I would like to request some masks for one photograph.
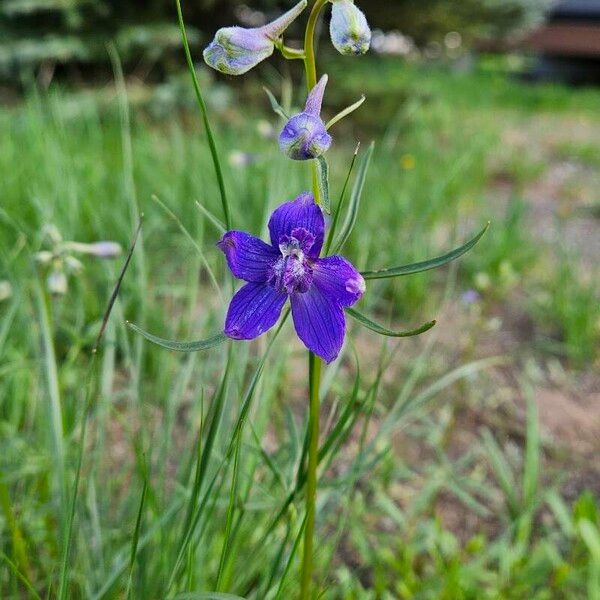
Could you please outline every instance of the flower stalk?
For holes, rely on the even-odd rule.
[[[307,87],[309,92],[314,88],[317,83],[316,58],[315,45],[315,31],[319,16],[322,9],[327,4],[328,0],[317,0],[314,5],[310,13],[305,33],[304,48],[305,57],[304,60]],[[316,162],[311,161],[312,183],[313,193],[317,204],[321,203],[320,191],[318,180],[318,168]]]
[[[308,426],[309,436],[306,497],[306,517],[301,574],[301,583],[300,600],[308,600],[311,595],[313,563],[313,546],[317,484],[318,451],[320,407],[319,393],[321,369],[321,360],[309,350],[309,421]],[[317,82],[315,43],[315,31],[320,13],[329,0],[316,0],[308,19],[305,35],[304,50],[305,56],[304,60],[307,88],[309,92],[316,86]],[[321,203],[317,163],[311,160],[312,184],[313,194],[317,204]]]
[[[306,600],[310,597],[311,591],[313,563],[313,544],[317,487],[317,478],[320,404],[319,393],[321,369],[321,359],[309,351],[309,421],[308,426],[309,436],[306,499],[306,522],[304,536],[304,543],[301,576],[301,587],[300,600]]]

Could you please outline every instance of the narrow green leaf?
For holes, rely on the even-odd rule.
[[[218,592],[185,592],[174,596],[174,600],[246,600],[239,596],[233,594]]]
[[[319,451],[319,461],[323,460],[329,451],[337,441],[345,430],[347,430],[347,425],[350,421],[351,417],[361,411],[362,406],[358,398],[360,390],[360,371],[358,359],[356,361],[356,374],[352,392],[350,398],[347,402],[343,412],[337,420],[334,426],[327,436]]]
[[[4,560],[10,569],[26,588],[31,595],[31,597],[37,600],[41,600],[41,598],[35,590],[25,575],[21,572],[16,564],[10,560],[10,558],[2,551],[0,551],[0,559]]]
[[[232,528],[233,518],[236,506],[238,474],[239,472],[239,455],[242,438],[241,434],[237,439],[235,446],[233,470],[232,475],[226,521],[224,539],[218,568],[216,584],[217,591],[220,591],[223,576],[231,548],[232,542]]]
[[[263,86],[263,89],[267,95],[270,102],[271,107],[273,111],[283,119],[287,121],[289,118],[285,111],[277,100],[272,92],[265,86]]]
[[[180,230],[196,250],[204,266],[215,289],[222,299],[222,293],[220,287],[213,271],[202,249],[189,231],[175,213],[165,204],[161,201],[159,197],[154,194],[151,197],[153,201],[157,203],[162,210],[174,221]]]
[[[482,434],[483,445],[486,451],[492,470],[501,489],[505,496],[506,501],[512,518],[516,517],[519,511],[519,502],[516,493],[516,484],[514,476],[506,459],[498,443],[489,430],[485,429]]]
[[[539,481],[540,445],[540,438],[538,412],[531,388],[525,390],[527,406],[526,445],[525,450],[522,489],[522,500],[524,508],[531,508],[537,497]]]
[[[358,154],[360,146],[360,142],[358,142],[353,155],[342,189],[329,230],[323,255],[328,255],[333,241],[346,196],[346,192],[354,167]]]
[[[175,580],[177,571],[211,494],[212,489],[219,475],[221,469],[232,455],[238,439],[243,429],[246,418],[252,402],[254,392],[258,384],[266,362],[274,343],[289,315],[290,309],[288,308],[283,315],[277,328],[259,362],[242,400],[240,410],[223,459],[215,472],[188,528],[173,567],[167,589],[170,590]],[[231,363],[231,355],[227,361],[225,380]],[[208,453],[210,457],[207,441],[203,454]]]
[[[358,213],[362,193],[368,169],[374,148],[374,144],[372,141],[366,153],[361,157],[358,168],[358,173],[351,192],[349,208],[341,230],[337,240],[334,246],[334,253],[338,252],[344,245],[348,239],[355,225]]]
[[[129,598],[131,594],[133,578],[133,572],[137,554],[142,521],[144,507],[146,498],[148,483],[147,475],[145,476],[137,515],[134,533],[132,539],[129,567],[128,583],[127,585],[126,598]]]
[[[344,109],[327,122],[326,129],[329,129],[338,122],[353,112],[357,109],[363,104],[366,99],[366,96],[362,95],[360,99],[356,102]]]
[[[180,352],[194,352],[211,348],[219,345],[228,339],[224,333],[217,334],[209,338],[202,340],[188,342],[164,339],[154,335],[142,329],[133,323],[127,322],[127,324],[132,330],[141,335],[151,342],[164,348]]]
[[[474,247],[485,233],[489,227],[489,221],[482,230],[472,239],[463,245],[445,254],[432,259],[402,266],[362,272],[364,279],[377,279],[394,277],[407,275],[421,272],[440,267],[458,258]]]
[[[197,200],[195,203],[197,207],[204,216],[206,216],[211,223],[217,230],[220,234],[224,234],[226,231],[225,225],[210,211],[203,205]]]
[[[226,367],[218,388],[214,393],[211,404],[212,408],[212,416],[208,428],[205,442],[202,448],[202,433],[204,424],[200,432],[198,452],[198,461],[194,484],[182,533],[177,556],[174,563],[167,590],[170,590],[173,584],[182,560],[206,505],[204,500],[196,507],[196,501],[202,489],[207,474],[210,461],[213,456],[213,450],[218,431],[222,421],[226,395],[231,374],[233,346],[231,343],[228,348]],[[216,480],[216,473],[206,492],[205,499],[210,492]]]
[[[578,524],[579,532],[591,555],[594,561],[600,564],[600,532],[595,524],[584,518],[579,521]]]
[[[368,318],[354,309],[350,308],[346,308],[346,312],[364,326],[378,334],[390,337],[409,337],[418,335],[427,331],[433,327],[436,323],[435,319],[413,330],[405,331],[394,331],[386,328]]]
[[[303,520],[293,544],[291,551],[282,574],[277,592],[275,596],[275,600],[278,600],[281,596],[283,591],[286,578],[289,572],[301,542],[306,523],[306,516]]]
[[[321,156],[316,159],[317,161],[318,181],[322,204],[323,208],[327,214],[330,214],[331,210],[329,191],[329,169],[328,164],[324,156]]]

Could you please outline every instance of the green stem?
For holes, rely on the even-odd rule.
[[[317,0],[314,5],[309,16],[305,34],[304,48],[305,54],[305,66],[307,81],[307,86],[309,91],[316,85],[317,81],[315,50],[315,30],[321,10],[329,0]]]
[[[319,442],[319,414],[320,410],[319,393],[321,369],[321,360],[313,353],[309,351],[309,395],[310,399],[309,414],[309,440],[306,497],[306,519],[301,577],[301,587],[300,600],[306,600],[310,599],[312,577],[313,557],[313,538],[315,519],[315,510],[317,487],[318,450]]]
[[[329,0],[317,0],[313,6],[308,21],[305,34],[304,47],[305,56],[304,61],[307,87],[309,92],[316,85],[317,81],[315,44],[315,30],[321,10],[326,5]],[[313,195],[318,205],[321,201],[318,181],[319,179],[317,161],[311,161]]]
[[[310,598],[311,590],[313,563],[313,540],[315,516],[315,507],[317,488],[318,447],[319,441],[319,394],[321,367],[321,360],[309,351],[309,440],[306,497],[306,510],[303,555],[301,573],[301,585],[300,600],[306,600]],[[315,30],[321,10],[327,4],[328,0],[316,0],[309,16],[305,34],[304,49],[305,55],[304,62],[307,86],[309,91],[316,85],[317,79],[315,45]],[[312,185],[314,198],[318,205],[321,201],[318,180],[317,161],[310,161],[312,169]]]

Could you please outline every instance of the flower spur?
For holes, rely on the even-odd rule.
[[[271,245],[243,231],[228,231],[217,245],[225,255],[230,269],[234,276],[247,282],[233,297],[226,316],[224,332],[230,338],[248,341],[259,336],[275,325],[286,301],[290,299],[293,321],[297,334],[306,347],[327,362],[332,362],[339,355],[345,336],[345,318],[344,309],[353,305],[361,298],[365,290],[364,279],[351,263],[341,256],[319,257],[323,245],[325,225],[322,211],[310,193],[303,193],[294,200],[283,204],[274,211],[268,223]]]
[[[304,9],[307,4],[307,0],[302,0],[280,17],[270,23],[260,27],[252,28],[245,28],[237,26],[225,27],[218,30],[213,40],[205,50],[203,54],[205,62],[213,68],[225,74],[234,75],[242,75],[273,54],[277,42],[284,32]]]

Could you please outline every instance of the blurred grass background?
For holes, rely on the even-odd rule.
[[[322,396],[324,425],[316,564],[322,598],[433,598],[599,598],[600,546],[598,507],[599,359],[600,311],[598,277],[599,90],[523,84],[513,76],[516,57],[481,56],[465,68],[464,56],[414,60],[372,55],[352,62],[327,52],[324,44],[321,68],[331,76],[325,111],[328,118],[365,92],[368,103],[334,130],[335,143],[330,156],[333,197],[340,192],[356,143],[377,142],[357,225],[345,253],[362,269],[402,264],[438,255],[466,240],[488,219],[493,226],[478,246],[449,269],[389,281],[371,282],[361,308],[398,328],[438,317],[437,328],[417,339],[388,342],[353,327],[343,358],[326,371]],[[187,76],[176,71],[178,40],[173,37],[173,67],[137,68],[124,57],[126,79],[119,78],[117,42],[111,45],[115,77],[105,47],[115,29],[98,30],[104,55],[89,72],[75,59],[63,74],[41,60],[5,79],[7,101],[0,112],[0,281],[0,598],[94,598],[293,598],[297,585],[296,542],[302,529],[302,448],[306,419],[304,351],[287,324],[269,355],[235,453],[229,453],[232,434],[267,340],[182,357],[152,346],[126,329],[125,318],[167,338],[198,339],[220,329],[230,289],[223,262],[214,245],[220,237],[218,192]],[[287,105],[300,106],[304,87],[278,62],[262,65],[251,78],[231,82],[199,69],[219,143],[236,226],[260,234],[271,208],[309,186],[306,169],[281,158],[274,141],[279,125],[260,86],[267,84]],[[49,245],[50,224],[68,241],[116,240],[127,247],[141,211],[144,215],[142,235],[108,326],[95,377],[90,380],[90,353],[121,262],[82,257],[83,270],[69,275],[67,293],[52,297],[47,290],[48,271],[33,258]],[[88,383],[92,380],[92,399],[72,548],[66,564],[63,551]],[[157,21],[171,13],[169,4],[155,3]],[[62,4],[77,16],[86,4]],[[195,486],[203,460],[206,464],[204,483]],[[25,20],[24,11],[7,12],[3,15]]]

